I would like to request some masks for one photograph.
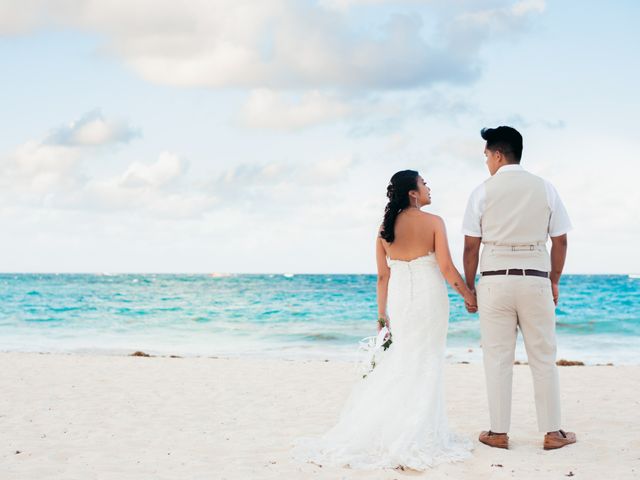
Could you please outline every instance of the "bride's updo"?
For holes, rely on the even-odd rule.
[[[387,197],[389,200],[385,208],[383,224],[380,236],[389,243],[393,242],[395,238],[394,231],[395,222],[398,214],[403,210],[409,206],[409,191],[418,189],[417,182],[419,172],[412,170],[404,170],[396,173],[391,177],[387,190]]]

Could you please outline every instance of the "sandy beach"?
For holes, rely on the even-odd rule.
[[[623,479],[640,478],[640,366],[560,367],[565,427],[578,433],[579,443],[557,451],[544,452],[541,448],[542,437],[536,430],[531,380],[528,366],[515,366],[513,421],[510,451],[491,449],[476,442],[473,458],[463,463],[443,465],[425,472],[390,470],[367,472],[295,463],[288,458],[291,439],[322,432],[332,424],[358,373],[353,363],[328,361],[145,357],[65,354],[1,353],[0,358],[0,416],[0,479],[277,479],[373,479],[434,478],[464,479],[539,478]],[[487,428],[487,410],[481,365],[448,364],[445,379],[451,426],[475,439],[479,430]]]

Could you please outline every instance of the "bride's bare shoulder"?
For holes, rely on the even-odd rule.
[[[435,227],[436,226],[442,225],[444,224],[444,220],[440,216],[426,212],[421,212],[423,215],[424,221]]]

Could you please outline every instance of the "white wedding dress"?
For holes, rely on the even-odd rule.
[[[295,441],[291,456],[296,460],[334,466],[345,466],[362,469],[393,468],[400,466],[421,470],[446,462],[462,460],[471,456],[472,442],[451,432],[448,427],[443,385],[444,358],[449,312],[447,289],[433,253],[408,261],[386,259],[391,271],[388,289],[388,309],[393,343],[384,353],[374,370],[354,386],[342,410],[337,424],[319,438],[300,438]]]

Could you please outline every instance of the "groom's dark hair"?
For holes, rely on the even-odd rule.
[[[514,128],[507,126],[500,126],[496,128],[482,128],[481,135],[486,142],[486,148],[492,152],[499,151],[508,159],[510,163],[520,163],[523,147],[523,142],[522,135]]]

